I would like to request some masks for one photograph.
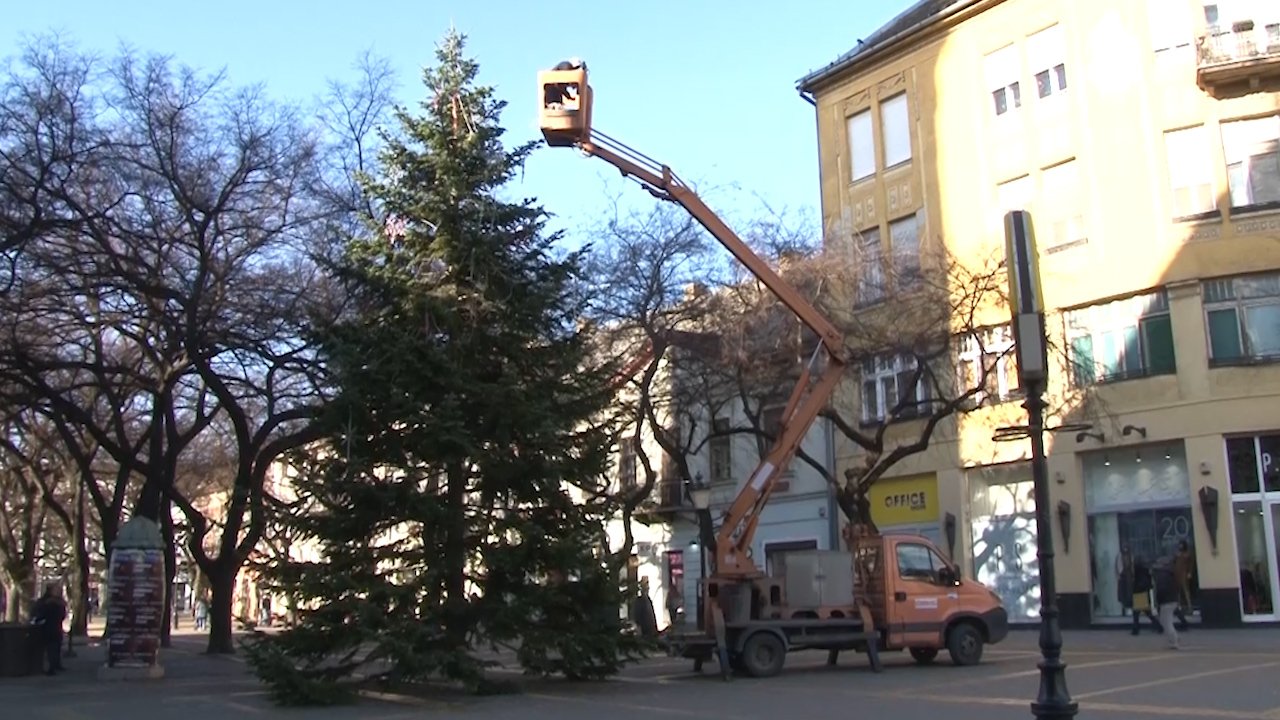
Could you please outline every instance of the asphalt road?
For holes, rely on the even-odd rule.
[[[989,650],[982,666],[955,668],[943,659],[933,667],[918,667],[904,655],[887,655],[885,673],[872,674],[863,656],[849,655],[836,668],[825,667],[825,653],[792,654],[783,673],[775,678],[721,680],[711,663],[702,675],[695,675],[687,661],[655,657],[607,683],[531,682],[521,695],[480,698],[374,698],[349,707],[304,710],[275,708],[239,658],[212,658],[200,654],[201,638],[181,634],[165,657],[167,677],[160,681],[117,683],[98,681],[94,674],[102,649],[84,649],[64,676],[0,679],[0,713],[7,717],[57,720],[177,718],[191,720],[237,717],[276,718],[390,719],[415,717],[544,720],[718,718],[730,716],[744,720],[784,720],[795,716],[819,720],[888,716],[906,720],[932,720],[943,712],[952,718],[1028,718],[1038,682],[1036,634],[1016,631],[1006,642]],[[1195,630],[1185,636],[1182,651],[1165,650],[1160,637],[1148,633],[1136,639],[1123,632],[1071,632],[1065,637],[1068,685],[1083,717],[1237,718],[1244,720],[1280,720],[1280,629],[1231,631]]]

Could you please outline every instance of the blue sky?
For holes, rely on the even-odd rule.
[[[419,69],[434,61],[434,46],[452,24],[468,35],[468,51],[481,64],[481,79],[509,103],[504,120],[511,142],[536,138],[536,71],[573,55],[587,61],[595,94],[594,127],[668,165],[687,181],[709,189],[708,201],[725,215],[745,217],[762,212],[759,197],[775,208],[816,213],[819,203],[814,110],[794,91],[795,80],[844,52],[908,5],[910,0],[655,0],[642,3],[551,3],[522,0],[475,0],[449,3],[436,0],[312,0],[230,0],[206,4],[138,0],[21,2],[9,0],[0,34],[0,47],[14,48],[23,35],[57,30],[84,48],[109,52],[125,42],[142,51],[172,54],[183,62],[207,70],[225,68],[234,83],[264,82],[273,96],[305,100],[322,93],[327,78],[352,78],[352,63],[367,48],[390,59],[399,74],[401,102],[415,104],[423,95]],[[541,149],[534,155],[514,192],[537,197],[571,234],[600,218],[615,197],[632,209],[656,202],[635,185],[621,182],[612,166],[567,149]]]

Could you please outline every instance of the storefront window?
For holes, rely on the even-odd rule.
[[[999,595],[1012,620],[1032,621],[1038,617],[1040,605],[1034,494],[1034,487],[1028,464],[986,467],[969,473],[972,552],[974,577]]]
[[[1094,618],[1118,618],[1128,615],[1131,604],[1131,558],[1149,564],[1162,557],[1172,557],[1184,541],[1195,557],[1190,488],[1183,445],[1178,443],[1093,453],[1083,457],[1093,595],[1092,606]],[[1196,606],[1197,589],[1193,572],[1191,591],[1192,607]]]
[[[1264,486],[1266,492],[1280,494],[1280,435],[1265,435],[1256,437],[1244,437],[1230,438],[1226,441],[1230,482],[1233,494],[1245,494],[1258,493],[1260,484]],[[1264,482],[1260,483],[1259,478],[1260,471]]]
[[[1193,557],[1195,551],[1191,509],[1189,507],[1092,514],[1088,520],[1090,542],[1093,551],[1091,573],[1094,589],[1094,613],[1096,617],[1120,617],[1128,614],[1131,603],[1130,567],[1122,555],[1126,548],[1134,562],[1142,562],[1149,567],[1158,558],[1175,556],[1181,542],[1186,542]],[[1193,609],[1198,606],[1198,588],[1194,572],[1191,577],[1190,598]]]
[[[1260,483],[1258,478],[1256,444],[1255,437],[1231,438],[1226,441],[1228,464],[1228,473],[1233,494],[1246,494],[1259,492]]]

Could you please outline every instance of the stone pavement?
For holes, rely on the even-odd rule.
[[[688,660],[654,658],[605,683],[529,682],[523,694],[483,698],[435,697],[424,698],[392,697],[339,708],[282,709],[274,707],[240,658],[204,656],[203,638],[185,630],[175,636],[175,647],[162,655],[167,677],[160,681],[116,683],[98,681],[94,673],[103,653],[102,647],[84,649],[63,676],[0,680],[0,715],[25,719],[74,720],[110,718],[200,720],[229,717],[370,718],[431,717],[497,720],[585,720],[607,715],[611,720],[733,717],[744,720],[831,719],[856,716],[930,720],[945,712],[950,718],[1027,718],[1038,682],[1036,632],[1015,631],[1005,643],[990,649],[982,666],[958,669],[944,660],[931,667],[918,667],[902,654],[887,654],[885,673],[873,674],[862,656],[844,656],[837,668],[825,668],[825,653],[796,653],[788,658],[788,667],[776,678],[720,680],[712,663],[702,675],[693,674]],[[1280,629],[1229,630],[1193,630],[1185,636],[1182,651],[1165,650],[1160,636],[1148,633],[1136,638],[1119,631],[1065,632],[1068,684],[1083,717],[1280,720]]]

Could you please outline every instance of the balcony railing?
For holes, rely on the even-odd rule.
[[[1197,40],[1198,56],[1197,78],[1199,86],[1215,97],[1232,97],[1251,93],[1272,91],[1280,82],[1280,16],[1263,20],[1243,20],[1228,26],[1209,26]]]

